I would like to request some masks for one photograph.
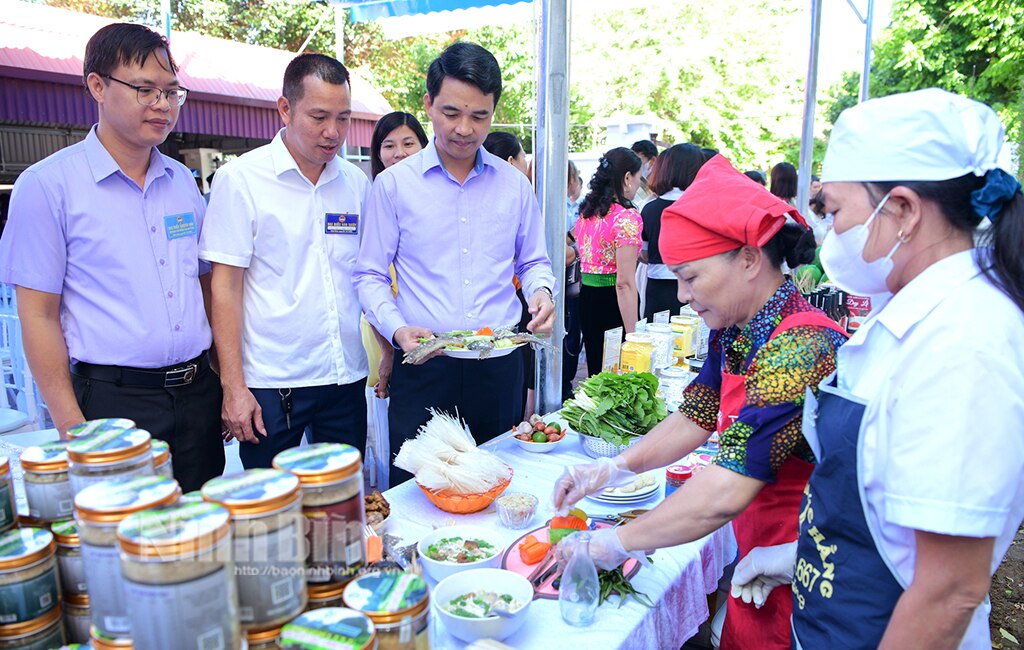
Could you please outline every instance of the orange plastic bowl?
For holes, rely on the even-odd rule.
[[[446,489],[442,490],[431,490],[416,482],[427,498],[437,507],[443,511],[454,514],[468,514],[478,512],[488,507],[510,484],[514,470],[508,465],[509,476],[500,483],[486,492],[471,494],[459,494],[453,493]]]

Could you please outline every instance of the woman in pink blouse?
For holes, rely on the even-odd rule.
[[[626,333],[632,332],[638,317],[639,300],[635,277],[638,254],[641,244],[642,218],[631,202],[641,184],[641,159],[633,152],[623,146],[608,151],[600,160],[598,168],[589,184],[589,191],[580,207],[580,217],[574,229],[579,248],[582,276],[580,299],[580,315],[589,376],[599,373],[602,366],[604,331],[623,326]]]

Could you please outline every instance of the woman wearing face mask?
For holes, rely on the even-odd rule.
[[[818,459],[800,514],[800,534],[795,544],[754,550],[737,568],[734,582],[755,604],[778,583],[792,582],[797,648],[990,648],[987,600],[991,579],[1024,517],[1024,203],[1018,182],[996,166],[1004,135],[998,116],[988,106],[941,90],[931,89],[867,101],[844,112],[833,129],[823,168],[825,204],[835,221],[820,254],[831,281],[846,290],[884,303],[840,351],[838,374],[824,383],[803,432]],[[993,225],[978,231],[986,217]]]
[[[706,162],[681,197],[662,212],[659,246],[663,260],[678,277],[679,300],[689,303],[713,329],[708,358],[697,378],[685,389],[682,407],[618,457],[568,468],[555,486],[554,507],[563,508],[607,487],[630,484],[641,472],[670,465],[704,443],[714,431],[720,434],[720,450],[713,462],[654,509],[624,527],[595,531],[589,547],[597,565],[610,569],[644,550],[673,546],[699,539],[731,521],[742,558],[753,546],[796,540],[798,507],[813,460],[800,432],[804,394],[835,370],[836,350],[847,338],[838,325],[806,301],[780,271],[784,260],[793,266],[813,260],[814,240],[797,211],[745,177],[720,155]],[[788,650],[791,598],[780,592],[762,609],[730,598],[720,648],[729,649]],[[789,215],[798,224],[785,224]]]
[[[632,332],[638,319],[639,299],[636,282],[636,265],[641,242],[642,218],[631,202],[641,184],[641,159],[630,149],[619,147],[607,152],[600,160],[596,171],[589,184],[589,192],[581,204],[575,234],[581,262],[582,280],[579,309],[589,377],[598,374],[602,369],[604,332],[622,326],[626,333]]]

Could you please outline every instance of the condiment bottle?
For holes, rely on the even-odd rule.
[[[685,465],[673,465],[666,468],[666,477],[665,498],[667,498],[675,491],[681,487],[692,477],[693,469]]]

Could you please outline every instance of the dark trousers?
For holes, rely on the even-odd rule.
[[[311,430],[310,443],[339,443],[354,446],[364,455],[367,435],[367,410],[365,396],[366,377],[350,384],[317,386],[286,389],[250,389],[260,406],[267,437],[257,434],[258,443],[242,442],[239,449],[240,460],[246,469],[271,467],[274,456],[281,452],[298,446],[307,427]],[[286,417],[281,394],[290,391],[291,413]]]
[[[225,460],[221,421],[222,390],[217,376],[208,366],[200,370],[191,384],[169,388],[156,388],[125,385],[71,375],[72,385],[79,405],[86,419],[113,418],[129,418],[154,437],[168,443],[172,458],[173,473],[183,492],[198,491],[207,480],[220,476],[224,472]]]
[[[566,297],[565,302],[565,327],[566,333],[563,342],[563,353],[562,400],[565,401],[573,396],[572,382],[576,375],[579,363],[579,356],[583,346],[579,307],[580,298],[577,296],[572,298]]]
[[[403,364],[401,351],[396,352],[390,385],[389,428],[390,451],[393,458],[405,440],[416,437],[419,428],[431,418],[427,408],[433,407],[465,420],[477,443],[482,443],[501,434],[520,422],[523,412],[523,347],[506,356],[481,360],[465,360],[441,356],[433,358],[418,366]],[[392,465],[389,484],[393,487],[411,478],[411,474]]]
[[[658,312],[669,310],[672,315],[678,315],[682,305],[678,298],[678,282],[674,280],[654,279],[648,278],[646,287],[644,316],[649,322],[653,322],[653,315]]]
[[[623,326],[617,299],[617,295],[615,286],[597,287],[582,285],[580,297],[580,316],[583,339],[587,360],[588,376],[596,375],[601,371],[603,356],[604,334],[607,330]]]

